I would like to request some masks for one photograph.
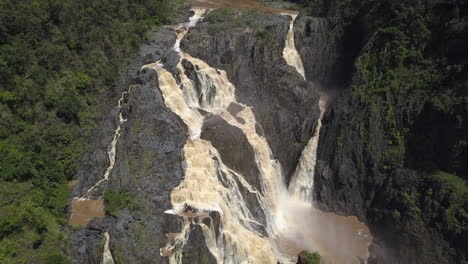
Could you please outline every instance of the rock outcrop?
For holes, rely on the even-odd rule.
[[[216,148],[225,164],[231,169],[241,173],[249,184],[261,192],[262,190],[261,176],[257,166],[254,151],[247,138],[240,128],[235,127],[229,124],[222,118],[216,115],[210,115],[205,118],[202,130],[201,138],[210,141],[212,145]],[[251,212],[257,221],[266,226],[265,216],[257,196],[245,188],[239,181],[237,184]]]

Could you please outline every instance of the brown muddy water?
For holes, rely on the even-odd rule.
[[[318,252],[321,256],[321,264],[359,264],[361,260],[367,260],[369,253],[368,248],[372,241],[372,237],[367,227],[354,216],[341,216],[334,213],[323,212],[311,206],[305,206],[299,201],[296,203],[290,201],[287,203],[295,203],[289,205],[288,212],[290,215],[286,221],[294,224],[288,224],[288,229],[281,235],[275,239],[279,249],[281,252],[295,262],[299,253],[304,250],[311,252]]]
[[[72,202],[71,216],[69,220],[69,224],[73,226],[87,226],[94,218],[98,218],[102,219],[105,215],[104,204],[104,199],[94,200],[84,200],[74,199]]]

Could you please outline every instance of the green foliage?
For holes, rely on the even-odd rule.
[[[0,263],[68,263],[67,259],[60,255],[66,238],[59,230],[59,225],[66,223],[65,209],[68,195],[67,181],[72,179],[95,126],[97,98],[113,90],[119,75],[119,71],[130,59],[151,28],[166,22],[181,1],[177,0],[108,1],[102,0],[28,0],[22,1],[6,0],[0,2],[0,246]]]
[[[445,203],[444,210],[439,211],[442,215],[442,224],[444,225],[444,229],[448,229],[448,231],[457,234],[462,234],[468,230],[467,224],[468,214],[466,206],[468,203],[468,186],[465,180],[455,175],[440,171],[438,171],[431,176],[435,183],[434,185],[439,186],[436,195],[447,200]],[[440,202],[444,202],[441,198]]]
[[[59,254],[55,254],[55,255],[48,256],[45,263],[48,264],[68,264],[72,262],[67,258],[64,256]]]
[[[120,210],[128,208],[129,209],[136,209],[138,205],[137,204],[134,197],[131,193],[126,190],[121,189],[123,190],[107,190],[104,195],[104,199],[106,203],[106,213],[109,215],[113,216],[117,216],[117,214]]]
[[[444,184],[448,185],[455,193],[455,194],[459,196],[468,194],[468,186],[465,180],[455,175],[446,172],[440,171],[435,172],[432,177],[437,181]]]
[[[257,30],[256,36],[261,39],[266,40],[271,40],[272,38],[272,33],[270,31],[263,29],[258,31]]]
[[[320,264],[320,256],[318,253],[314,252],[315,253],[310,253],[306,251],[302,251],[299,256],[301,263],[308,264]]]
[[[247,29],[251,30],[255,32],[261,32],[260,35],[267,37],[268,33],[265,31],[268,31],[263,23],[266,21],[271,21],[273,15],[258,9],[241,10],[229,8],[222,8],[211,11],[205,18],[205,21],[210,22],[208,26],[208,34],[215,34],[221,32],[225,30],[241,30],[243,31]],[[263,19],[259,19],[259,17],[264,17]]]

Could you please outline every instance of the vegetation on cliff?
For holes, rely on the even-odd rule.
[[[311,253],[307,251],[303,251],[299,254],[298,259],[298,264],[320,264],[320,256],[317,252]]]
[[[119,78],[119,69],[127,63],[145,37],[148,30],[167,21],[177,1],[165,0],[111,1],[97,0],[88,1],[74,0],[59,1],[53,0],[36,0],[18,1],[6,0],[0,2],[0,236],[0,263],[62,263],[60,255],[66,240],[61,227],[67,221],[65,211],[68,192],[67,181],[71,180],[82,153],[87,149],[86,140],[95,128],[96,109],[101,95],[112,92]]]
[[[375,186],[367,188],[380,190],[386,197],[377,195],[368,211],[369,217],[381,225],[393,226],[399,235],[393,235],[393,247],[398,248],[397,256],[402,257],[415,248],[421,263],[462,263],[467,260],[468,223],[466,182],[468,175],[468,147],[467,143],[468,127],[468,54],[465,48],[468,42],[468,5],[459,1],[378,1],[374,0],[358,1],[332,1],[310,0],[305,2],[311,15],[333,18],[344,30],[353,33],[346,41],[359,47],[352,61],[355,67],[347,89],[342,94],[348,98],[339,100],[353,102],[350,108],[352,118],[338,133],[337,151],[341,157],[352,151],[358,171],[366,176]],[[398,186],[397,182],[402,177],[408,184]],[[360,142],[351,142],[357,132]],[[448,247],[442,241],[447,241]]]

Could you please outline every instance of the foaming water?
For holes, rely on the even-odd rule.
[[[123,101],[125,100],[125,96],[130,93],[130,91],[134,86],[129,86],[128,90],[124,91],[121,95],[117,102],[117,104],[119,111],[119,121],[117,126],[114,132],[114,135],[107,152],[109,160],[109,163],[103,176],[103,178],[96,182],[92,187],[87,190],[83,196],[74,198],[74,199],[79,200],[85,200],[89,199],[93,196],[93,192],[96,191],[101,184],[108,181],[111,173],[114,167],[116,159],[116,149],[118,140],[121,135],[121,126],[128,120],[123,118],[123,115],[121,110]]]
[[[294,27],[294,22],[297,16],[297,14],[284,14],[283,12],[283,15],[287,15],[292,17],[289,27],[285,44],[285,47],[283,51],[283,56],[287,63],[292,66],[295,67],[299,74],[305,79],[305,73],[302,61],[297,50],[295,46],[294,32],[293,25]]]
[[[274,242],[276,193],[283,187],[280,163],[272,158],[271,151],[265,139],[257,134],[255,127],[256,122],[251,108],[244,106],[235,119],[227,109],[231,103],[236,102],[234,85],[228,81],[226,72],[211,67],[202,61],[180,51],[180,61],[177,67],[177,79],[157,62],[143,67],[154,69],[158,73],[159,86],[166,105],[183,120],[188,127],[190,136],[183,149],[185,174],[184,180],[171,192],[172,209],[165,212],[180,215],[184,220],[184,226],[179,234],[168,234],[168,243],[161,251],[161,255],[169,257],[171,263],[181,263],[182,257],[181,249],[188,239],[190,225],[199,225],[203,231],[207,247],[219,263],[276,263],[276,259],[283,259]],[[204,116],[200,114],[199,109],[220,116],[231,125],[241,129],[254,149],[256,162],[261,174],[261,190],[257,190],[246,181],[243,175],[228,168],[223,162],[218,152],[209,141],[200,139]],[[262,224],[253,216],[240,189],[246,190],[255,196],[265,214],[266,225],[262,229]],[[183,60],[194,65],[198,87],[188,78],[182,65]],[[215,231],[213,213],[219,215],[219,232]],[[203,220],[207,218],[211,219],[207,224]],[[245,122],[239,123],[238,118],[242,118]],[[184,37],[180,33],[179,38]]]
[[[207,10],[207,9],[195,7],[191,10],[195,13],[189,18],[189,22],[183,23],[177,26],[176,31],[177,36],[176,39],[173,49],[178,52],[181,52],[180,45],[180,43],[182,39],[187,33],[190,28],[195,26],[203,17],[203,15]]]

